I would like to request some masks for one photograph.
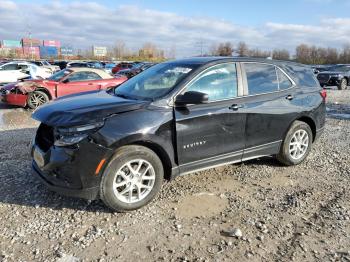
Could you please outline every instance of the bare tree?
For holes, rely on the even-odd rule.
[[[124,41],[121,40],[117,40],[115,45],[113,49],[114,55],[116,58],[121,60],[127,55],[126,52],[126,47]]]
[[[284,49],[274,49],[272,52],[272,58],[278,60],[290,60],[290,54],[288,50]]]
[[[262,58],[266,58],[271,56],[271,52],[262,50],[258,48],[254,49],[249,50],[249,56],[251,57]]]
[[[229,42],[224,42],[226,43],[220,43],[217,45],[213,44],[210,50],[211,55],[220,56],[232,56],[233,50],[234,52],[233,45],[233,44]]]
[[[242,57],[250,55],[249,54],[249,49],[246,43],[244,42],[239,42],[237,47],[237,51],[238,55]]]

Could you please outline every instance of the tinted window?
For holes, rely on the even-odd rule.
[[[286,74],[282,72],[279,68],[276,68],[279,82],[279,89],[282,90],[287,89],[291,87],[292,87],[293,84],[292,83],[286,75]]]
[[[283,68],[293,79],[298,85],[306,87],[319,87],[319,83],[315,77],[315,75],[313,72],[313,70],[305,66],[295,65],[288,65],[288,64],[283,66]]]
[[[6,64],[8,65],[4,65],[1,69],[2,70],[18,70],[18,65],[16,64]]]
[[[186,91],[196,91],[208,94],[209,98],[209,101],[223,100],[226,99],[237,97],[237,81],[236,66],[232,63],[227,64],[223,64],[212,67],[206,70],[196,77],[196,80],[189,85]]]
[[[68,77],[69,81],[72,82],[84,81],[95,80],[101,79],[101,77],[95,73],[93,72],[76,72],[78,73],[74,73]]]
[[[276,71],[275,66],[271,65],[255,63],[245,63],[244,65],[247,77],[248,87],[249,91],[249,95],[252,95],[268,93],[278,91],[278,83]]]
[[[19,64],[17,68],[20,70],[24,70],[28,69],[29,66],[24,64]]]

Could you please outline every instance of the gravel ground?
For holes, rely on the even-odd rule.
[[[170,183],[165,183],[158,198],[143,209],[127,214],[112,213],[99,201],[90,202],[60,196],[49,191],[31,176],[28,149],[29,142],[34,134],[37,123],[29,119],[30,112],[0,105],[0,217],[0,261],[125,261],[291,261],[350,261],[350,255],[350,117],[350,91],[328,90],[328,115],[325,133],[315,145],[307,160],[299,166],[285,168],[272,158],[264,158],[236,165],[231,165],[180,177]]]

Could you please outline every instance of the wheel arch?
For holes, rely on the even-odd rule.
[[[168,180],[172,179],[171,178],[171,176],[172,164],[170,158],[165,149],[160,145],[156,143],[149,141],[136,141],[133,143],[129,145],[136,145],[143,146],[153,151],[160,159],[163,165],[164,173],[164,178]]]
[[[137,135],[135,134],[130,137],[126,137],[120,140],[116,143],[108,147],[116,152],[122,147],[136,145],[143,146],[153,151],[160,159],[163,165],[164,171],[164,178],[171,181],[172,175],[172,169],[175,165],[175,153],[172,145],[163,140],[157,136],[149,136]]]
[[[34,88],[36,89],[32,91],[40,91],[45,93],[49,98],[49,100],[52,100],[52,95],[48,89],[44,87],[36,87],[38,88]]]
[[[313,142],[315,141],[316,135],[316,124],[315,122],[311,117],[307,116],[302,116],[296,119],[292,122],[299,121],[303,122],[307,124],[308,124],[312,132],[313,138]]]

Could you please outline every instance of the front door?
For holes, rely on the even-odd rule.
[[[68,76],[61,82],[57,85],[57,97],[61,96],[78,93],[82,92],[86,92],[95,90],[99,90],[101,87],[100,83],[101,77],[97,74],[93,72],[85,71],[82,71],[78,72],[74,72]]]
[[[208,94],[209,98],[208,103],[196,105],[189,105],[186,107],[174,107],[176,122],[177,147],[180,172],[184,173],[188,171],[222,163],[240,161],[242,156],[245,142],[244,134],[245,130],[245,115],[240,113],[239,106],[240,108],[239,90],[238,86],[236,64],[234,63],[224,63],[208,68],[198,75],[185,89],[182,93],[189,91],[197,91]]]

